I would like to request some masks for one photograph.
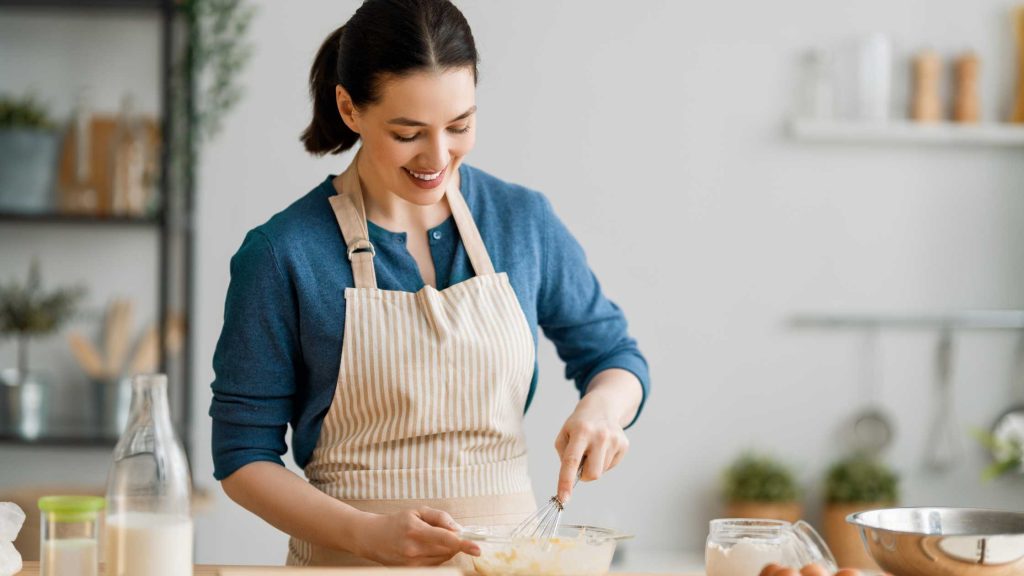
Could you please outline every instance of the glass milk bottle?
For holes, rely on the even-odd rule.
[[[132,382],[131,407],[127,426],[114,451],[114,461],[108,477],[107,498],[108,510],[104,541],[106,576],[192,576],[193,527],[190,512],[191,485],[188,467],[184,452],[173,431],[168,404],[166,375],[137,375]]]

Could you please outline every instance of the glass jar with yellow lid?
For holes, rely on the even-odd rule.
[[[97,576],[99,553],[98,541],[100,513],[105,507],[105,499],[99,496],[47,496],[39,499],[38,504],[41,516],[40,571],[41,576]]]

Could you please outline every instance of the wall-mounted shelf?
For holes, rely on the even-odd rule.
[[[48,433],[30,437],[13,432],[0,433],[0,444],[26,445],[33,446],[74,447],[85,447],[112,448],[118,443],[118,438],[99,434],[92,430],[86,429],[84,430],[72,430],[56,433]]]
[[[967,146],[1024,147],[1024,125],[992,123],[962,124],[947,122],[932,124],[925,124],[902,120],[876,123],[835,120],[815,120],[797,119],[790,122],[789,129],[792,136],[798,140],[810,142],[861,144],[913,144]]]
[[[168,0],[0,0],[0,7],[39,9],[139,9],[152,10],[159,9],[168,4]]]
[[[1024,330],[1024,310],[966,310],[962,311],[906,313],[802,313],[794,315],[789,321],[792,326],[798,328],[841,330],[899,329],[938,330]]]
[[[158,229],[161,224],[161,219],[156,217],[112,216],[108,217],[54,213],[28,213],[0,212],[0,223],[27,224],[49,224],[60,225],[64,224],[75,225],[149,228]]]

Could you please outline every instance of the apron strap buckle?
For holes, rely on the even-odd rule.
[[[349,245],[347,254],[349,259],[351,260],[354,254],[363,253],[369,253],[372,259],[376,254],[375,249],[372,243],[366,239],[359,239]]]

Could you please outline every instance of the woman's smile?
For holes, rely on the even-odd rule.
[[[422,189],[434,189],[441,185],[445,180],[448,166],[447,165],[439,171],[433,172],[415,171],[411,169],[403,167],[403,170],[411,181],[418,187]]]

